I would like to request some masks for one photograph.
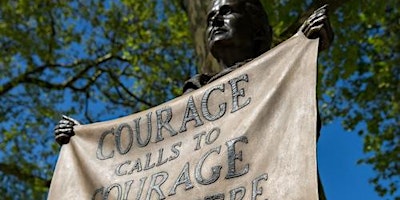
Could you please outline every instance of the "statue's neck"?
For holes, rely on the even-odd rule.
[[[255,57],[254,49],[250,48],[232,48],[226,47],[228,48],[222,48],[217,51],[219,52],[214,52],[214,56],[216,57],[219,64],[223,69],[229,68],[239,62],[243,62],[244,61]]]

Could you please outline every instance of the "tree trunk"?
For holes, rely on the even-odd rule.
[[[196,53],[197,57],[197,64],[198,73],[209,74],[213,74],[218,72],[222,70],[222,69],[217,62],[210,53],[207,46],[206,40],[206,36],[205,32],[207,23],[207,14],[209,3],[212,1],[200,0],[182,0],[185,8],[188,14],[188,19],[189,17],[191,31],[193,35],[193,39]]]

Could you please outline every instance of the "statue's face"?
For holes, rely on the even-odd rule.
[[[239,47],[245,45],[252,45],[253,41],[252,35],[251,20],[250,16],[246,13],[245,8],[243,1],[237,0],[214,0],[208,15],[208,21],[207,32],[208,44],[212,53],[213,52],[220,47],[230,48],[228,47]]]

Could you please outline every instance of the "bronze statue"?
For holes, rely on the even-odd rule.
[[[185,83],[183,91],[185,93],[195,90],[236,69],[256,57],[269,50],[271,45],[272,37],[272,29],[269,24],[268,18],[259,0],[213,0],[208,14],[207,29],[207,40],[209,49],[213,56],[217,59],[218,63],[222,66],[223,70],[215,75],[200,74],[193,77]],[[327,6],[325,5],[314,12],[303,24],[299,29],[310,39],[320,38],[319,50],[327,49],[333,39],[333,35],[327,15]],[[64,115],[55,128],[55,137],[57,142],[62,145],[69,142],[70,137],[74,135],[73,127],[81,124],[79,122]]]
[[[190,79],[185,83],[183,91],[186,93],[199,88],[232,71],[265,52],[269,50],[272,40],[272,28],[270,27],[268,17],[263,8],[259,0],[214,0],[210,7],[207,19],[207,40],[209,49],[212,54],[217,60],[223,70],[215,75],[199,74]],[[328,48],[333,39],[333,33],[327,15],[327,4],[314,12],[303,24],[299,29],[310,39],[320,38],[319,50],[321,51]]]

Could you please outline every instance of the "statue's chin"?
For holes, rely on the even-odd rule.
[[[231,42],[228,37],[224,36],[217,36],[212,39],[214,40],[209,41],[209,44],[210,50],[222,48],[226,48],[230,46]]]

